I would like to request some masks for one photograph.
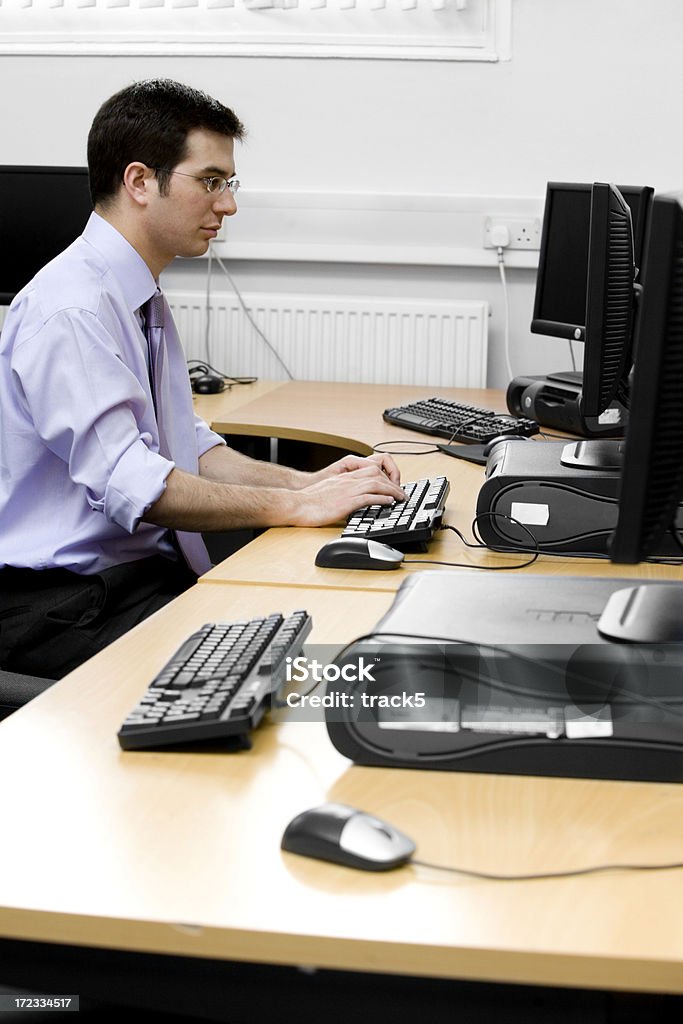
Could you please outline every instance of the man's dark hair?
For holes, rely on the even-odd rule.
[[[158,79],[138,82],[117,92],[101,106],[94,119],[89,133],[87,150],[92,204],[105,204],[117,194],[126,168],[131,162],[139,161],[151,168],[172,169],[185,158],[187,134],[194,129],[203,129],[240,140],[246,132],[243,125],[233,111],[205,93],[172,80]],[[156,171],[160,195],[167,195],[169,186],[169,175],[163,171]]]

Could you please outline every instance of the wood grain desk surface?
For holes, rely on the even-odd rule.
[[[336,445],[340,450],[369,455],[377,442],[392,441],[391,450],[421,454],[395,454],[404,480],[445,475],[451,484],[445,522],[460,529],[469,541],[473,541],[472,524],[479,490],[484,480],[484,468],[428,449],[434,449],[430,437],[383,422],[383,409],[437,393],[505,413],[505,398],[501,391],[295,381],[291,382],[261,382],[216,396],[203,396],[195,400],[197,410],[218,432],[288,438]],[[520,565],[527,556],[496,554],[484,548],[469,548],[451,531],[441,531],[430,544],[428,554],[411,554],[398,571],[322,569],[315,566],[315,555],[324,543],[340,535],[340,526],[315,529],[271,529],[202,577],[203,582],[228,581],[395,591],[408,572],[444,568],[415,561],[419,559],[450,562],[471,568]],[[571,576],[600,576],[672,579],[683,579],[682,567],[645,564],[634,566],[616,566],[605,559],[541,556],[530,566],[518,572]]]
[[[443,387],[298,381],[267,382],[261,381],[212,396],[194,396],[195,410],[220,433],[286,438],[322,443],[363,454],[370,454],[374,445],[383,441],[419,442],[414,448],[431,446],[430,437],[382,421],[383,409],[434,395],[456,399],[506,413],[505,398],[499,389],[459,389]]]
[[[325,590],[223,584],[196,586],[0,725],[0,772],[3,779],[3,838],[0,844],[0,934],[8,937],[184,955],[472,979],[683,993],[683,872],[610,872],[563,880],[524,882],[482,881],[412,865],[380,876],[282,853],[280,834],[294,814],[328,799],[346,802],[382,816],[415,838],[422,860],[501,873],[554,871],[615,862],[663,862],[683,859],[683,786],[361,768],[350,764],[331,745],[323,723],[265,724],[255,733],[253,749],[240,753],[121,752],[115,739],[118,726],[179,640],[205,621],[307,607],[315,619],[312,641],[337,644],[369,628],[389,605],[390,593]]]

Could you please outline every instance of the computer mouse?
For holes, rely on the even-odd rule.
[[[192,382],[192,387],[195,393],[202,394],[213,394],[222,392],[225,388],[225,382],[222,377],[215,374],[204,374],[194,378]]]
[[[399,867],[407,862],[416,850],[416,845],[410,838],[382,820],[345,804],[327,803],[302,812],[290,822],[282,837],[281,846],[284,850],[313,858],[327,860],[347,866],[370,871],[384,871]]]
[[[494,437],[485,444],[483,448],[483,454],[487,458],[494,446],[500,442],[507,441],[527,441],[530,439],[524,435],[516,434],[502,434]]]
[[[350,536],[337,538],[325,544],[316,555],[315,564],[321,567],[384,570],[398,569],[404,558],[404,554],[393,547],[365,537]]]

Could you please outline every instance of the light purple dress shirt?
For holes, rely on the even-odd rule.
[[[164,437],[162,445],[149,379],[147,341],[141,327],[139,308],[158,288],[143,259],[116,229],[93,212],[82,235],[33,279],[16,297],[7,314],[0,338],[0,564],[39,569],[59,567],[86,574],[155,554],[177,557],[167,530],[141,521],[146,511],[161,495],[173,466],[197,474],[199,456],[224,440],[194,414],[185,357],[168,306],[156,391]],[[200,535],[189,535],[194,570],[200,574],[211,566]]]

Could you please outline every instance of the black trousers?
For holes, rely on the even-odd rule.
[[[0,667],[6,670],[55,679],[60,678],[191,586],[197,580],[183,562],[173,562],[159,555],[112,567],[98,574],[82,575],[63,569],[37,570],[7,567],[0,570]]]

